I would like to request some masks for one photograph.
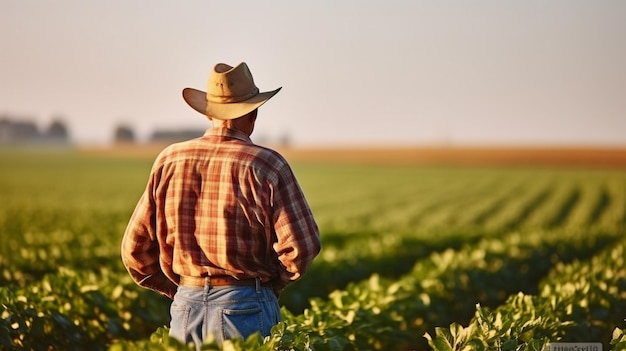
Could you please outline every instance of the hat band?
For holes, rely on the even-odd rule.
[[[259,93],[259,91],[258,87],[255,87],[251,92],[245,95],[241,96],[219,96],[208,94],[207,95],[207,100],[208,102],[217,103],[235,103],[244,101],[249,99],[255,96]]]

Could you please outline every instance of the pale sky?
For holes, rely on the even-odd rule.
[[[205,90],[208,73],[218,61],[234,65],[245,60],[262,92],[282,86],[282,91],[260,109],[254,137],[271,140],[288,134],[295,145],[470,145],[477,144],[626,146],[626,1],[579,0],[399,1],[306,1],[115,0],[0,0],[0,114],[28,117],[44,128],[58,115],[67,123],[73,141],[104,144],[112,139],[114,127],[121,123],[131,125],[142,139],[156,129],[206,128],[210,123],[182,101],[181,90],[187,86]]]

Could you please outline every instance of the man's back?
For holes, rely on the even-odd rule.
[[[157,220],[161,225],[161,229],[157,234],[161,242],[173,248],[173,274],[188,276],[229,275],[243,279],[257,276],[266,282],[277,275],[278,267],[272,247],[273,242],[277,240],[273,225],[279,213],[274,213],[274,194],[286,179],[293,179],[288,164],[280,155],[271,150],[254,145],[232,130],[223,129],[224,135],[208,134],[201,138],[174,145],[164,150],[155,163],[154,175],[158,177],[155,197],[157,201]]]
[[[318,230],[312,214],[293,173],[286,160],[275,151],[253,144],[246,135],[233,129],[213,128],[200,138],[172,145],[163,150],[154,163],[146,191],[131,219],[127,232],[140,232],[148,227],[154,231],[151,236],[158,242],[160,268],[171,281],[178,282],[181,277],[231,276],[240,279],[259,278],[264,282],[270,282],[278,292],[291,281],[298,279],[319,251]],[[156,263],[153,257],[136,257],[137,261]]]

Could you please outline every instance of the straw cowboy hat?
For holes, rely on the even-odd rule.
[[[264,92],[260,92],[255,84],[251,73],[246,63],[244,61],[235,67],[222,63],[216,64],[208,77],[207,92],[202,91],[191,88],[185,88],[182,93],[184,101],[195,110],[208,117],[223,120],[231,120],[245,115],[261,106],[277,93],[282,87],[272,91]]]

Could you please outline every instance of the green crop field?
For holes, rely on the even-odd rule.
[[[288,288],[281,297],[283,320],[265,340],[257,336],[225,343],[224,350],[539,350],[551,342],[601,342],[605,350],[626,350],[626,169],[603,167],[457,166],[337,164],[299,160],[292,164],[321,228],[323,249],[305,277]],[[132,283],[120,261],[119,246],[127,221],[147,181],[152,156],[98,155],[67,151],[0,150],[0,350],[192,350],[168,338],[169,301]],[[215,343],[207,342],[205,350],[219,350]]]

